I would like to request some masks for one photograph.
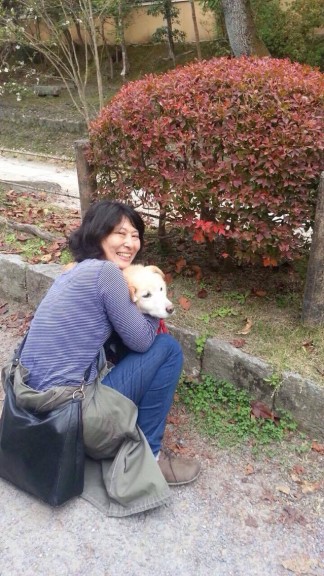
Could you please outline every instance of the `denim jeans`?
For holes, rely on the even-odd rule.
[[[146,437],[154,455],[157,455],[160,449],[166,423],[167,416],[171,407],[175,390],[181,373],[183,362],[183,355],[181,347],[178,341],[168,334],[159,334],[147,352],[143,353],[130,352],[103,378],[102,383],[116,390],[133,401],[138,408],[138,418],[137,422]]]

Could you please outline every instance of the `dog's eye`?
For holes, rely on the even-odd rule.
[[[161,286],[160,291],[163,291],[163,287],[162,288]]]
[[[151,297],[151,293],[149,292],[147,293],[142,295],[143,298],[147,298]]]

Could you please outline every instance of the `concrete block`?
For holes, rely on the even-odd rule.
[[[52,85],[51,86],[47,85],[35,85],[34,88],[34,93],[38,96],[42,97],[51,96],[56,97],[60,95],[61,91],[61,87]]]
[[[247,354],[224,341],[215,338],[211,338],[206,341],[202,362],[202,373],[209,374],[220,380],[225,380],[235,385],[239,388],[244,388],[249,392],[252,398],[264,401],[267,405],[271,406],[273,389],[264,379],[270,376],[273,371],[270,365],[257,358]]]
[[[57,264],[37,264],[35,265],[29,265],[26,271],[26,288],[28,304],[35,308],[39,305],[44,296],[53,283],[56,277],[62,273],[62,266]]]
[[[314,439],[324,439],[324,388],[317,384],[301,377],[299,374],[291,372],[284,372],[282,382],[275,399],[275,406],[278,408],[283,408],[291,413],[301,429],[313,435]]]
[[[184,357],[184,372],[189,376],[198,377],[200,373],[200,361],[197,357],[195,339],[197,338],[198,334],[197,334],[185,329],[176,327],[171,324],[167,323],[168,328],[170,332],[181,344],[183,349]]]
[[[0,298],[11,299],[19,302],[26,303],[27,299],[26,284],[26,275],[27,263],[23,261],[21,257],[15,254],[9,255],[0,255]]]

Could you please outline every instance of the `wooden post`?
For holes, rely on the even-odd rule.
[[[321,172],[320,181],[316,209],[315,220],[307,272],[302,313],[302,323],[309,326],[317,326],[324,325],[324,172]]]
[[[86,157],[86,152],[90,142],[86,139],[75,140],[74,144],[76,160],[76,165],[78,181],[81,212],[81,218],[83,218],[85,213],[92,202],[94,194],[97,189],[96,175],[93,168],[88,161]]]

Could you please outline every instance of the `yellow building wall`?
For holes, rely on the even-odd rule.
[[[134,9],[134,11],[129,19],[129,25],[125,31],[125,39],[128,44],[137,44],[150,43],[154,32],[161,26],[166,26],[161,16],[154,17],[147,14],[147,10],[150,4],[148,3]],[[174,2],[174,6],[180,11],[179,16],[179,24],[175,24],[175,28],[185,32],[187,42],[194,42],[195,40],[190,2],[184,0],[179,2]],[[215,24],[214,15],[210,12],[204,14],[201,5],[198,1],[195,5],[195,9],[200,39],[202,41],[213,40],[215,33]]]

